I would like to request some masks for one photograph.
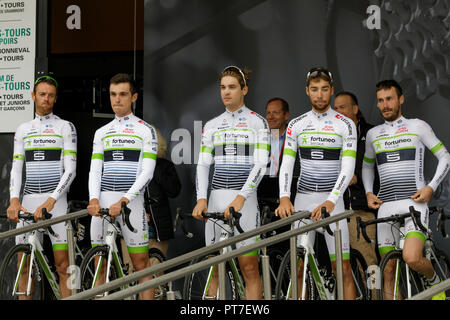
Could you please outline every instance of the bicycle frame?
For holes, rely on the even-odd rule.
[[[36,257],[50,285],[55,296],[58,300],[61,299],[59,288],[59,284],[57,283],[55,274],[51,270],[49,265],[47,259],[43,253],[43,249],[38,238],[35,229],[28,238],[28,243],[31,247],[30,267],[28,275],[27,290],[26,292],[17,292],[19,284],[23,269],[26,263],[27,255],[23,253],[20,263],[17,275],[15,281],[14,286],[13,295],[23,295],[30,296],[31,292],[33,264],[35,260],[34,258]]]

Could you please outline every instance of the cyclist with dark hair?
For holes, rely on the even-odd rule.
[[[363,181],[369,207],[373,209],[378,209],[378,218],[406,212],[410,206],[421,212],[421,222],[426,227],[429,221],[427,204],[430,200],[433,193],[446,176],[450,168],[450,156],[444,145],[435,135],[432,129],[426,122],[419,119],[408,119],[402,116],[402,106],[405,100],[402,88],[395,80],[385,80],[378,83],[376,92],[378,107],[385,123],[373,128],[367,133],[365,154],[362,173]],[[406,219],[405,224],[406,237],[403,249],[403,258],[408,265],[426,278],[429,286],[439,283],[440,279],[434,270],[430,260],[423,256],[423,250],[426,239],[422,231],[415,228],[412,219]],[[384,255],[395,248],[395,244],[398,240],[398,235],[389,224],[382,223],[377,226],[378,242],[380,254]],[[424,167],[425,147],[429,149],[439,161],[434,177],[430,182],[426,183],[423,174]],[[386,267],[384,288],[388,290],[385,295],[393,295],[394,279],[394,265]],[[373,192],[374,169],[376,163],[380,178],[380,190],[376,196]],[[445,299],[445,291],[434,297],[434,299]]]
[[[54,78],[49,76],[42,76],[37,79],[33,88],[32,97],[35,104],[35,118],[20,125],[15,133],[14,142],[14,154],[10,180],[10,205],[7,210],[8,219],[18,222],[17,228],[23,227],[25,222],[19,222],[18,215],[19,211],[28,212],[34,212],[35,221],[42,219],[42,209],[46,209],[54,218],[66,214],[68,206],[67,199],[67,193],[76,174],[77,138],[76,130],[72,123],[61,119],[52,112],[57,99],[57,90],[58,84]],[[67,285],[69,277],[67,270],[69,266],[67,239],[67,234],[65,222],[52,226],[57,237],[50,235],[55,259],[55,264],[59,277],[60,291],[63,298],[69,296],[71,292]],[[26,178],[22,203],[19,198],[22,184],[22,171],[24,162],[26,166]],[[29,234],[16,235],[16,244],[26,243]]]

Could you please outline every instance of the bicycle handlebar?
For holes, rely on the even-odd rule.
[[[34,214],[32,213],[19,211],[18,218],[25,221],[35,221],[34,218]],[[46,208],[42,208],[42,216],[43,216],[42,220],[48,220],[52,218],[52,214],[48,213]],[[51,226],[48,226],[47,228],[50,234],[54,237],[58,237],[58,234],[55,233]],[[8,218],[7,214],[2,214],[1,213],[0,218]]]
[[[129,230],[134,233],[137,233],[137,231],[132,225],[129,218],[131,213],[131,209],[127,207],[125,202],[123,201],[121,204],[121,215],[125,216],[124,217],[125,223]],[[99,210],[98,214],[101,216],[110,216],[109,212],[109,208],[103,208]]]
[[[444,211],[444,208],[440,207],[430,207],[429,209],[431,214],[435,212],[436,212],[439,214],[437,220],[436,230],[439,231],[440,229],[443,238],[446,239],[448,238],[448,233],[447,235],[445,223],[447,219],[450,219],[450,215],[446,215]]]

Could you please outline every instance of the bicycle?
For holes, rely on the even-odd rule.
[[[39,238],[39,234],[50,234],[55,237],[58,236],[50,226],[41,231],[37,230],[32,231],[28,237],[28,243],[15,245],[6,254],[0,269],[0,292],[2,300],[10,300],[22,297],[30,297],[34,300],[42,300],[46,299],[47,285],[50,286],[49,294],[51,294],[50,299],[61,299],[58,281],[58,276],[53,267],[50,266],[49,260],[46,256],[42,245]],[[30,221],[34,222],[34,215],[31,213],[19,213],[19,219],[23,221]],[[42,211],[44,220],[50,219],[53,216],[44,209]],[[78,254],[82,254],[82,252],[75,243],[75,249]],[[7,218],[7,215],[3,214],[0,218]]]
[[[433,241],[431,230],[423,226],[420,220],[420,212],[416,211],[413,206],[409,206],[409,212],[401,214],[397,214],[390,217],[380,218],[362,222],[361,219],[357,219],[357,236],[359,239],[360,233],[360,229],[366,242],[371,242],[365,230],[366,226],[373,224],[384,223],[391,223],[392,227],[398,230],[400,235],[400,239],[394,250],[387,253],[382,259],[380,263],[380,281],[381,287],[377,291],[378,300],[384,300],[386,297],[384,287],[384,273],[387,265],[393,260],[395,260],[395,272],[394,291],[393,300],[399,300],[409,298],[418,293],[426,289],[426,286],[424,277],[409,267],[403,259],[402,252],[406,234],[404,224],[406,218],[411,218],[417,230],[419,229],[423,231],[426,237],[426,242],[424,248],[426,258],[430,260],[441,281],[448,279],[450,275],[450,261],[444,252],[436,248]],[[437,229],[440,229],[444,237],[448,237],[445,231],[445,219],[449,218],[443,213],[443,209],[439,208],[430,208],[430,213],[439,212],[437,224]]]
[[[215,300],[219,295],[218,289],[216,295],[212,295],[209,291],[213,275],[218,266],[211,266],[208,271],[204,270],[199,271],[185,277],[183,289],[183,300]],[[225,263],[226,271],[226,286],[225,290],[227,294],[226,300],[234,300],[245,299],[245,291],[244,284],[235,258],[229,260]],[[235,212],[233,208],[230,208],[230,220],[226,220],[223,213],[204,213],[203,216],[206,219],[213,219],[223,221],[222,230],[219,241],[223,241],[234,235],[233,229],[235,225],[239,233],[244,233],[239,223],[241,213]],[[180,209],[178,208],[176,222],[181,221],[181,226],[183,231],[188,237],[192,237],[192,234],[186,231],[184,225],[184,217],[192,218],[191,214],[183,216]],[[210,258],[215,254],[211,254],[204,257],[195,259],[190,263],[191,265]],[[220,250],[220,254],[224,254],[231,251],[233,247],[229,246]]]
[[[297,245],[296,260],[298,263],[301,259],[304,263],[302,272],[303,276],[302,281],[302,291],[299,297],[303,300],[336,300],[336,280],[331,267],[331,263],[328,263],[320,265],[312,244],[312,239],[316,236],[316,232],[312,231],[301,235],[300,241]],[[350,248],[350,263],[356,291],[356,300],[370,300],[371,294],[367,287],[367,264],[361,253],[355,249]],[[279,269],[275,290],[275,300],[289,300],[292,296],[291,267],[290,248],[284,256]],[[322,207],[322,219],[327,218],[329,215]],[[334,235],[329,226],[324,227],[328,234]]]

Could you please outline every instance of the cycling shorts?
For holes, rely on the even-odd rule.
[[[398,214],[408,213],[410,206],[414,206],[415,210],[421,212],[421,221],[423,226],[428,227],[429,217],[428,207],[426,203],[417,203],[411,199],[404,199],[402,200],[385,202],[381,204],[380,208],[378,210],[378,218],[383,218]],[[398,246],[400,237],[399,224],[387,223],[381,223],[377,225],[378,246],[380,254],[385,254],[395,249],[396,243]],[[426,239],[424,233],[420,230],[415,228],[413,221],[410,217],[405,220],[405,238],[412,237],[422,239],[425,243]]]
[[[67,242],[67,231],[66,222],[50,226],[56,235],[56,237],[49,234],[53,249],[55,251],[68,249]],[[29,213],[32,213],[50,197],[52,193],[45,193],[41,194],[28,194],[23,196],[22,205]],[[68,209],[67,198],[67,194],[62,194],[55,203],[54,207],[50,213],[54,219],[55,218],[67,214]],[[28,243],[28,237],[30,233],[16,235],[16,244],[24,244]],[[17,228],[20,228],[30,224],[30,221],[21,221],[17,224]],[[39,233],[39,238],[42,245],[43,241],[42,233]]]
[[[144,199],[143,195],[138,196],[127,205],[131,210],[130,217],[130,223],[138,232],[134,233],[128,229],[122,215],[115,217],[122,231],[122,234],[129,253],[143,253],[148,252],[148,224],[144,208]],[[101,245],[105,244],[105,240],[108,227],[108,222],[100,217],[92,217],[91,224],[91,242],[92,246]],[[102,208],[108,208],[113,204],[118,202],[123,196],[123,192],[104,191],[100,193],[99,203]]]
[[[259,209],[257,201],[256,193],[251,193],[245,202],[243,207],[241,210],[242,216],[240,219],[240,226],[244,232],[252,230],[260,226],[259,213]],[[239,190],[232,190],[221,189],[217,190],[212,190],[210,196],[208,204],[208,212],[223,212],[239,193]],[[215,219],[208,219],[205,226],[205,240],[207,246],[219,241],[222,229],[223,222]],[[259,236],[255,236],[236,243],[236,249],[244,246],[252,244],[259,240]],[[246,256],[250,256],[257,255],[258,251],[254,251],[243,255]],[[238,235],[239,231],[234,226],[234,235]]]
[[[315,208],[327,200],[329,196],[328,192],[324,193],[297,193],[294,205],[295,211],[308,211],[312,212]],[[350,259],[350,246],[348,226],[346,218],[339,221],[339,228],[341,232],[343,261]],[[335,241],[334,236],[329,235],[323,227],[316,230],[323,233],[325,238],[331,261],[336,261],[335,248]],[[315,230],[299,235],[297,239],[297,246],[308,237],[312,248],[314,244],[315,238]],[[339,197],[334,209],[330,214],[332,215],[341,213],[345,211],[344,203],[342,197]],[[294,228],[298,228],[307,224],[314,222],[312,219],[302,219],[294,222]],[[330,224],[330,228],[333,232],[336,228],[336,223]]]

